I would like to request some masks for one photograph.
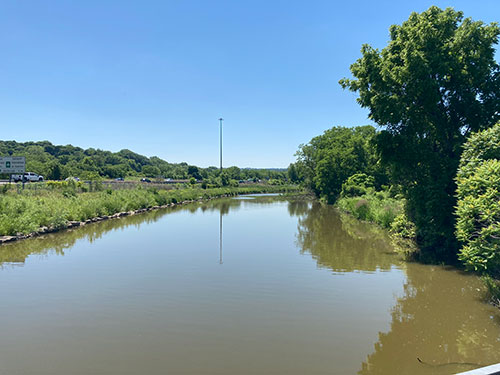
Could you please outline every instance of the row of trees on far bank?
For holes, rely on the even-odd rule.
[[[486,24],[463,17],[463,13],[450,8],[443,10],[433,6],[423,13],[414,13],[401,25],[391,25],[389,44],[380,51],[368,45],[362,47],[362,57],[350,66],[353,78],[340,80],[341,86],[359,94],[358,103],[369,110],[369,116],[380,128],[380,132],[369,126],[353,128],[334,127],[300,147],[297,155],[297,162],[289,167],[290,179],[301,180],[319,196],[331,202],[336,201],[342,193],[342,185],[352,174],[361,173],[372,176],[375,190],[390,190],[404,200],[406,217],[415,228],[415,236],[423,259],[455,261],[461,245],[466,244],[459,257],[479,270],[478,262],[486,262],[500,252],[500,202],[498,182],[498,137],[496,132],[488,131],[500,120],[500,68],[494,56],[500,30],[497,24]],[[484,140],[482,145],[497,143],[496,151],[491,151],[487,161],[472,165],[480,170],[471,174],[462,171],[470,167],[467,158],[482,149],[472,139]],[[469,145],[460,166],[461,171],[457,180],[457,173],[465,143],[470,136],[475,146]],[[484,179],[490,179],[489,188],[479,186]],[[490,229],[477,234],[482,224]],[[484,253],[471,262],[467,259],[479,253]],[[456,230],[457,214],[459,218],[458,240]],[[474,208],[466,206],[475,199]],[[457,181],[460,187],[457,200]],[[482,135],[472,134],[486,130]]]
[[[220,177],[220,169],[216,167],[203,168],[185,163],[170,163],[156,156],[148,157],[125,149],[118,152],[114,152],[91,148],[84,149],[70,145],[54,145],[49,141],[30,142],[0,141],[0,155],[26,156],[27,170],[42,174],[46,179],[57,180],[64,179],[71,176],[84,179],[107,178],[115,178],[131,176],[135,176],[155,178],[159,177],[177,179],[187,179],[193,177],[198,180],[211,180],[221,179],[235,180],[264,179],[285,180],[287,171],[276,169],[241,169],[235,166],[224,169],[224,175]]]

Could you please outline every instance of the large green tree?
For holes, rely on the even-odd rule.
[[[387,46],[380,51],[368,45],[363,45],[361,58],[350,66],[354,79],[343,79],[339,82],[343,87],[359,93],[358,104],[369,109],[369,117],[384,129],[378,136],[378,144],[383,160],[391,164],[394,175],[404,187],[408,203],[408,215],[416,223],[418,240],[424,256],[441,259],[455,259],[457,247],[454,233],[455,177],[461,153],[461,146],[469,133],[490,127],[500,118],[500,69],[494,55],[500,32],[498,25],[494,23],[488,25],[464,17],[463,13],[449,8],[442,10],[434,6],[421,13],[412,13],[407,21],[390,27],[390,40]]]
[[[342,127],[334,127],[325,131],[322,135],[315,137],[306,145],[301,145],[297,153],[297,161],[295,168],[300,169],[300,174],[304,179],[307,186],[319,196],[332,203],[337,199],[341,191],[343,183],[352,175],[356,173],[364,173],[375,176],[377,182],[385,183],[385,171],[380,169],[377,163],[378,159],[371,141],[376,134],[376,130],[370,125],[350,128]]]

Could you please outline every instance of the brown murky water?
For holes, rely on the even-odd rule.
[[[406,263],[393,253],[385,235],[372,227],[341,216],[332,208],[301,200],[287,200],[275,197],[219,200],[98,223],[74,230],[0,247],[0,375],[81,374],[449,374],[500,361],[500,313],[482,301],[482,287],[477,278],[441,267]]]

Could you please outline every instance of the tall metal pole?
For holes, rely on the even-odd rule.
[[[220,167],[221,173],[223,168],[222,159],[222,126],[223,118],[221,118],[219,119],[220,125]]]

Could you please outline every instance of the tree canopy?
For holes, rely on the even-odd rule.
[[[460,157],[462,144],[471,132],[489,128],[500,119],[500,68],[494,56],[500,30],[497,24],[487,24],[464,17],[463,13],[449,8],[442,10],[434,6],[421,13],[412,13],[407,21],[390,27],[390,40],[387,46],[380,51],[368,45],[363,45],[361,58],[351,65],[352,79],[345,78],[340,81],[342,87],[358,93],[358,104],[369,109],[369,117],[382,127],[383,131],[377,137],[377,145],[383,160],[391,165],[394,177],[403,186],[408,203],[408,215],[417,225],[417,239],[424,254],[436,258],[453,258],[456,253],[453,212],[456,201],[454,196],[456,187],[454,180]]]
[[[219,176],[220,170],[215,167],[202,168],[184,163],[170,163],[156,156],[149,157],[124,149],[118,152],[114,152],[91,148],[85,149],[69,145],[54,145],[48,141],[30,142],[0,141],[0,156],[26,156],[26,165],[27,171],[35,172],[41,174],[47,179],[59,179],[73,176],[86,179],[97,176],[108,178],[113,178],[130,176],[167,177],[175,179],[186,179],[192,176],[196,179],[215,178]],[[241,169],[237,167],[229,167],[230,178],[237,179],[286,179],[286,170],[272,169]]]
[[[341,191],[343,183],[351,176],[356,173],[365,173],[374,177],[379,185],[386,182],[385,170],[380,167],[374,146],[371,142],[376,134],[376,130],[370,125],[350,128],[342,127],[334,127],[325,131],[322,135],[315,137],[306,145],[301,145],[297,154],[297,164],[289,166],[289,176],[298,180],[298,174],[304,180],[306,185],[318,195],[331,203],[335,201]]]

